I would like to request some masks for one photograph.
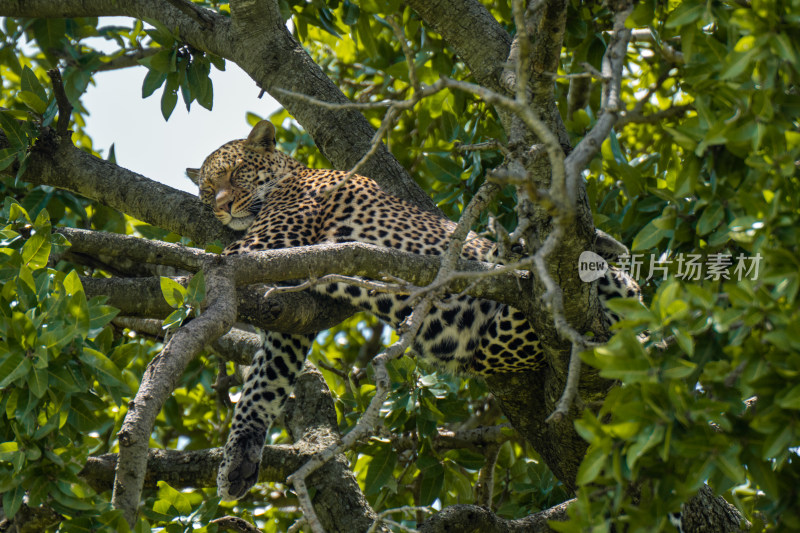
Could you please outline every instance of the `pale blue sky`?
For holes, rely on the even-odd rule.
[[[228,60],[224,73],[211,67],[214,95],[212,111],[207,111],[195,102],[188,113],[181,96],[168,122],[164,120],[160,108],[161,88],[145,100],[141,96],[141,88],[147,69],[143,66],[99,73],[95,75],[96,86],[90,86],[82,100],[90,114],[86,119],[86,131],[92,138],[94,148],[107,157],[109,147],[114,143],[117,164],[155,180],[195,194],[196,188],[185,175],[185,167],[199,167],[207,155],[229,140],[246,137],[250,129],[244,116],[249,111],[265,118],[280,106],[267,94],[258,100],[260,88],[236,65]],[[100,39],[91,39],[91,45],[108,52],[117,49],[116,45]],[[116,17],[101,19],[101,25],[130,25],[131,19]]]

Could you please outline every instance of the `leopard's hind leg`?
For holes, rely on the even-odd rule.
[[[267,432],[275,419],[281,412],[286,400],[293,390],[296,378],[302,368],[314,335],[297,335],[266,332],[262,349],[257,352],[245,380],[241,397],[237,403],[229,435],[224,450],[224,455],[218,471],[217,482],[219,494],[225,500],[235,500],[241,498],[257,482],[262,454]]]

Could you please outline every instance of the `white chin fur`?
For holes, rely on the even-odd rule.
[[[232,217],[225,225],[233,229],[238,231],[245,230],[252,224],[256,216],[250,215],[243,217]]]

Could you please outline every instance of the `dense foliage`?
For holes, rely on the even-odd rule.
[[[754,524],[753,530],[800,530],[800,304],[800,186],[797,169],[800,158],[800,3],[796,0],[711,1],[643,1],[637,4],[628,24],[649,34],[629,46],[622,92],[628,112],[586,170],[586,188],[597,226],[627,243],[638,262],[645,303],[625,299],[613,306],[624,318],[608,345],[583,354],[584,361],[617,383],[596,413],[586,409],[575,428],[591,444],[578,475],[578,502],[558,531],[607,531],[611,524],[627,524],[631,531],[670,530],[665,514],[676,510],[706,482]],[[5,19],[0,30],[0,126],[10,146],[0,149],[3,201],[0,264],[0,488],[3,513],[11,519],[20,508],[46,505],[64,517],[57,531],[127,530],[118,513],[78,475],[88,456],[117,450],[116,434],[147,362],[161,348],[158,341],[109,323],[117,312],[98,298],[87,300],[78,276],[106,277],[103,268],[62,259],[68,243],[50,229],[57,224],[175,241],[179,237],[71,193],[22,181],[26,156],[42,129],[52,125],[57,108],[46,69],[62,66],[66,94],[73,105],[73,143],[91,153],[81,98],[99,66],[141,48],[142,97],[159,98],[165,120],[179,101],[213,107],[210,68],[224,68],[224,59],[186,45],[170,28],[136,21],[131,27],[107,26],[102,19]],[[475,486],[487,456],[497,455],[492,509],[505,518],[518,518],[555,505],[571,497],[531,448],[508,428],[491,446],[442,446],[442,432],[501,424],[504,419],[481,382],[440,375],[406,357],[392,364],[393,393],[383,409],[384,431],[348,453],[363,491],[376,512],[408,506],[440,508],[475,501]],[[443,76],[469,80],[471,73],[446,42],[399,1],[281,0],[281,10],[296,37],[348,98],[360,102],[409,98],[413,90],[409,66],[387,16],[391,15],[411,42],[416,80],[427,86]],[[506,138],[495,109],[473,96],[444,89],[402,114],[384,141],[448,216],[455,219],[491,170],[504,160],[501,150],[461,150],[458,146]],[[392,335],[370,316],[357,315],[318,337],[312,355],[334,393],[342,433],[354,425],[374,392],[368,370],[354,375]],[[600,111],[600,81],[587,83],[577,108],[568,94],[575,75],[600,66],[610,27],[609,11],[601,4],[571,1],[555,96],[574,145],[592,127]],[[219,358],[211,352],[194,361],[157,421],[150,447],[196,450],[223,445],[227,414],[212,388]],[[146,492],[138,530],[211,531],[208,520],[232,512],[230,504],[220,505],[213,488],[178,491],[161,481],[158,491]],[[267,531],[285,531],[299,516],[296,498],[286,487],[261,485],[234,509]],[[316,168],[330,165],[286,110],[274,114],[280,148]],[[491,210],[508,229],[515,227],[515,192],[508,186]],[[512,35],[513,19],[509,3],[483,2]],[[189,315],[190,298],[167,284],[166,296],[180,310],[172,322]],[[99,36],[119,44],[119,52],[110,55],[94,50],[86,39]],[[390,516],[410,528],[428,515],[411,511]],[[370,108],[364,113],[377,128],[385,111]],[[271,442],[287,442],[288,435],[276,426]],[[227,3],[196,2],[225,14]]]

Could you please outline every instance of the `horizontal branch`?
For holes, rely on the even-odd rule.
[[[225,359],[243,365],[250,365],[255,354],[262,346],[259,335],[236,328],[232,328],[229,332],[212,342],[211,346]],[[162,321],[155,319],[138,318],[126,316],[118,316],[112,320],[112,324],[120,328],[126,328],[156,338],[164,338],[165,331],[162,326]]]
[[[510,425],[505,424],[496,426],[482,427],[456,431],[441,429],[434,435],[432,440],[433,448],[439,450],[481,447],[496,444],[501,444],[510,439],[513,432]],[[393,446],[398,450],[409,449],[418,449],[418,439],[414,434],[408,435],[396,435],[391,438]]]
[[[355,110],[321,111],[283,97],[277,90],[282,89],[292,91],[301,88],[307,94],[320,100],[343,103],[349,101],[288,31],[276,2],[256,2],[251,0],[231,2],[231,17],[193,6],[190,2],[165,2],[161,0],[24,0],[0,0],[0,16],[51,18],[105,16],[128,16],[143,20],[158,21],[191,46],[236,62],[253,80],[254,99],[259,88],[267,91],[289,111],[312,137],[319,148],[337,169],[349,169],[369,150],[374,130],[364,116]],[[409,201],[428,211],[438,211],[430,198],[382,144],[364,166],[364,173],[377,181],[385,191]]]
[[[521,519],[512,520],[503,518],[482,507],[471,505],[454,505],[446,508],[423,524],[419,529],[419,533],[447,533],[455,531],[480,531],[484,533],[549,533],[553,531],[548,525],[548,520],[564,521],[568,519],[567,511],[569,507],[575,500],[571,500]]]
[[[197,451],[186,451],[150,449],[147,458],[147,470],[144,483],[144,489],[156,489],[158,481],[168,481],[172,487],[177,489],[194,488],[211,488],[216,487],[217,470],[223,454],[223,448],[213,448]],[[286,477],[308,460],[313,454],[295,445],[266,445],[262,457],[262,468],[259,475],[259,482],[285,482]],[[118,453],[110,453],[102,455],[90,457],[79,474],[95,491],[100,492],[112,489],[118,457]]]
[[[423,256],[394,249],[356,242],[307,246],[249,253],[242,255],[224,257],[179,245],[148,240],[124,235],[59,227],[57,231],[67,238],[76,252],[88,252],[102,250],[109,256],[122,256],[145,262],[154,262],[193,271],[221,261],[227,262],[232,268],[237,285],[317,278],[333,273],[376,279],[392,276],[418,286],[426,285],[435,279],[442,259],[437,256]],[[514,271],[501,273],[506,269],[497,265],[459,259],[456,266],[456,278],[448,285],[451,292],[466,290],[467,294],[511,304],[520,304],[520,285],[529,279],[527,272]]]
[[[262,285],[252,285],[237,288],[236,295],[238,316],[237,321],[248,323],[266,330],[288,333],[314,333],[333,327],[355,312],[354,308],[344,302],[334,301],[326,297],[308,292],[267,294],[268,288]],[[122,315],[130,317],[153,318],[161,320],[167,317],[174,309],[167,304],[162,295],[159,278],[91,278],[81,277],[87,298],[103,295],[108,297],[108,304],[120,310]],[[189,280],[188,276],[173,279],[185,286]],[[161,334],[147,330],[148,334],[157,336]]]
[[[100,202],[150,224],[179,234],[201,244],[219,241],[226,244],[236,239],[236,233],[220,224],[209,209],[204,206],[196,196],[167,186],[94,156],[67,143],[60,143],[53,131],[44,131],[27,157],[24,180],[35,185],[47,185],[72,192]],[[0,148],[4,147],[4,136],[0,135]]]

